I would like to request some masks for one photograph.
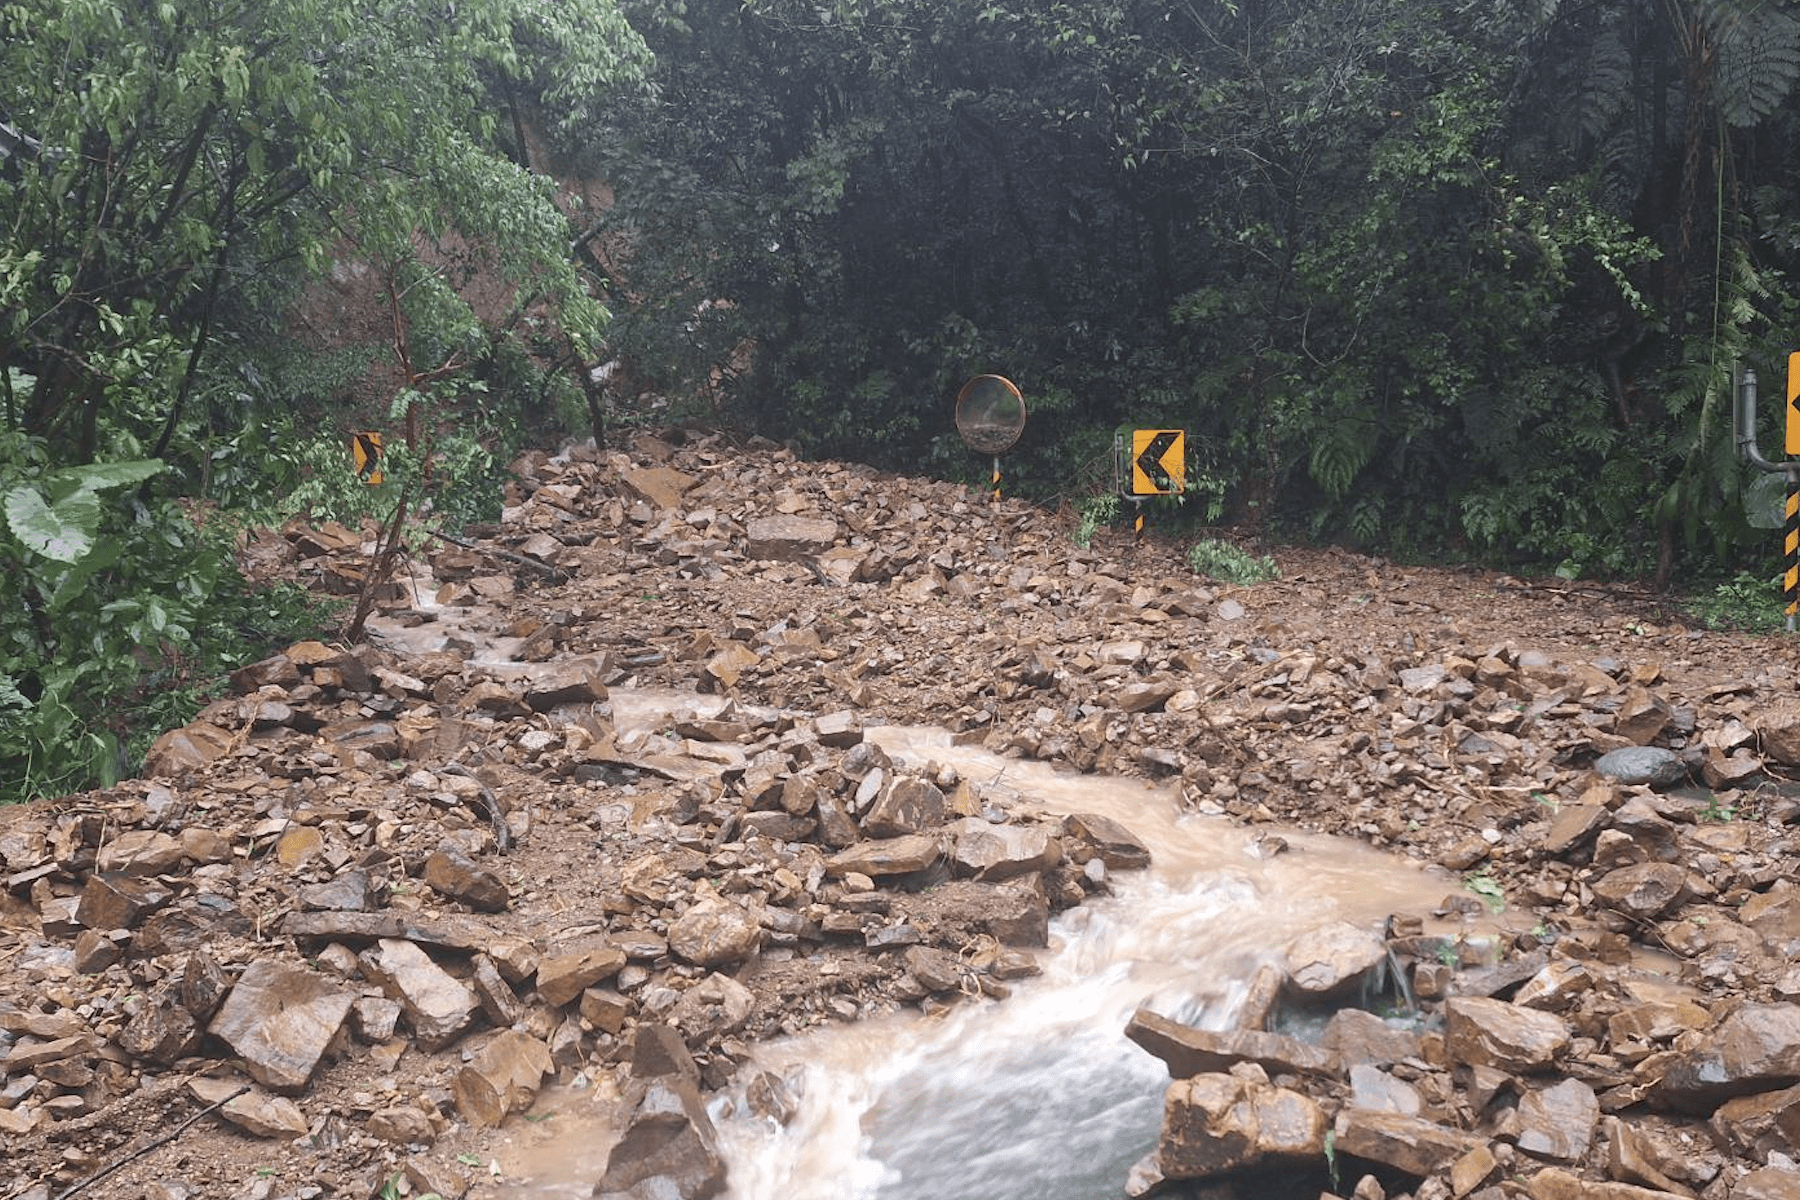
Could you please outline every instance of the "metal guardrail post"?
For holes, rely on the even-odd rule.
[[[1797,616],[1800,612],[1800,462],[1792,459],[1776,462],[1765,459],[1757,446],[1755,429],[1757,378],[1753,368],[1744,368],[1739,375],[1734,361],[1733,373],[1736,384],[1733,408],[1734,440],[1739,458],[1764,472],[1785,474],[1786,480],[1784,519],[1784,550],[1787,565],[1784,576],[1784,593],[1786,600],[1786,630],[1791,633],[1796,631]]]

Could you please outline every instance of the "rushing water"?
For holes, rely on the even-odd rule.
[[[901,1015],[820,1030],[761,1047],[753,1066],[789,1079],[799,1096],[798,1112],[785,1127],[751,1115],[743,1104],[717,1104],[731,1200],[937,1200],[968,1195],[993,1200],[1114,1200],[1132,1164],[1155,1146],[1167,1077],[1165,1066],[1122,1036],[1130,1015],[1142,1006],[1208,1029],[1231,1025],[1258,966],[1279,960],[1284,946],[1302,932],[1339,919],[1374,925],[1390,913],[1427,911],[1454,885],[1447,877],[1352,843],[1290,832],[1275,842],[1221,819],[1180,812],[1172,791],[1125,779],[1074,775],[952,744],[943,731],[886,728],[869,731],[897,759],[953,765],[991,799],[1011,794],[1054,812],[1101,813],[1122,822],[1153,849],[1151,869],[1113,875],[1114,894],[1066,912],[1054,924],[1041,975],[1018,984],[1009,1000],[965,1002],[941,1018]],[[517,1194],[542,1198],[584,1196],[604,1161],[603,1105],[596,1105],[512,1154],[508,1174],[534,1179]],[[673,696],[620,697],[622,709],[655,708]]]
[[[1005,787],[1055,812],[1099,812],[1126,824],[1153,848],[1151,870],[1115,875],[1116,895],[1067,912],[1057,921],[1042,975],[1019,986],[1006,1002],[963,1004],[942,1019],[900,1018],[840,1027],[768,1046],[758,1054],[758,1065],[796,1078],[802,1095],[799,1113],[785,1129],[751,1117],[728,1117],[720,1126],[731,1160],[731,1197],[742,1200],[938,1200],[956,1195],[997,1200],[1110,1200],[1119,1196],[1130,1165],[1155,1146],[1167,1068],[1122,1036],[1131,1014],[1142,1005],[1194,1025],[1221,1029],[1233,1022],[1250,978],[1297,934],[1336,919],[1375,923],[1393,911],[1427,909],[1448,890],[1445,879],[1357,846],[1291,833],[1286,852],[1265,856],[1265,842],[1221,819],[1180,814],[1171,795],[1134,781],[1078,776],[951,745],[941,732],[886,729],[873,733],[895,757],[951,763],[988,790]]]
[[[1021,801],[1054,813],[1102,813],[1128,827],[1152,849],[1151,869],[1113,875],[1114,893],[1059,916],[1038,977],[1016,984],[1008,1000],[964,1002],[941,1018],[905,1015],[828,1028],[760,1047],[754,1066],[791,1080],[799,1110],[784,1128],[726,1100],[716,1105],[732,1200],[1108,1200],[1121,1195],[1127,1172],[1157,1141],[1167,1069],[1122,1036],[1132,1012],[1143,1006],[1202,1028],[1230,1026],[1255,972],[1301,933],[1339,919],[1374,925],[1393,912],[1427,912],[1454,885],[1449,878],[1357,844],[1290,832],[1269,839],[1219,818],[1181,812],[1173,790],[1124,779],[1076,775],[954,744],[942,730],[890,727],[868,731],[896,760],[954,766],[990,802]],[[614,1113],[607,1096],[565,1091],[548,1094],[538,1107],[558,1110],[555,1124],[514,1129],[499,1158],[516,1196],[538,1200],[586,1197],[603,1169]],[[717,699],[665,691],[616,689],[611,701],[618,728],[649,728],[672,711],[715,709]],[[417,651],[443,645],[444,628],[380,628],[389,644]],[[476,636],[483,664],[516,674],[532,670]]]

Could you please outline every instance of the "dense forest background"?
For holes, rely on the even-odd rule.
[[[1800,261],[1800,5],[1769,0],[812,0],[0,0],[0,768],[17,796],[106,778],[131,765],[130,731],[179,717],[231,660],[318,617],[298,595],[246,587],[235,556],[246,523],[434,509],[453,525],[496,501],[490,480],[519,445],[686,420],[786,438],[805,452],[972,480],[988,468],[956,439],[949,413],[962,379],[997,370],[1021,384],[1033,418],[1007,465],[1010,490],[1081,508],[1109,493],[1113,436],[1124,426],[1186,429],[1190,459],[1183,516],[1385,551],[1689,584],[1770,566],[1772,484],[1734,461],[1729,412],[1735,363],[1762,373],[1768,450],[1788,351],[1800,345],[1791,280]],[[370,488],[348,467],[347,437],[369,427],[387,432],[386,483]]]

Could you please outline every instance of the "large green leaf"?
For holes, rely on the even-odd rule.
[[[165,468],[160,460],[150,459],[91,464],[49,472],[42,478],[43,491],[36,483],[19,484],[6,492],[0,503],[7,524],[20,543],[37,555],[67,564],[79,563],[93,551],[102,513],[98,492],[147,480]]]
[[[164,463],[156,459],[141,459],[90,464],[57,470],[47,474],[44,480],[51,496],[68,496],[81,492],[96,492],[142,482],[165,470]]]
[[[92,551],[102,509],[96,492],[81,490],[50,505],[33,485],[26,484],[10,489],[0,501],[0,507],[13,534],[27,549],[40,556],[72,565]]]

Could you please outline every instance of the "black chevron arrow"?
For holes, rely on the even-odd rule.
[[[1169,494],[1175,490],[1172,478],[1162,465],[1161,460],[1182,434],[1177,431],[1158,431],[1136,460],[1135,466],[1152,482],[1156,494]]]

